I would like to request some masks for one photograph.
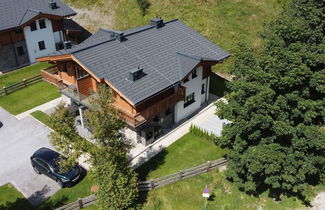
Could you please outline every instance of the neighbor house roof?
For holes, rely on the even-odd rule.
[[[59,0],[54,0],[58,6],[54,9],[50,8],[49,4],[50,0],[0,0],[0,31],[18,27],[23,24],[35,17],[41,14],[46,15],[52,15],[65,17],[77,14],[76,12]]]
[[[55,52],[51,54],[53,56],[58,55],[71,54],[84,66],[100,79],[105,79],[129,100],[135,105],[149,97],[179,82],[196,66],[202,61],[210,61],[219,62],[230,56],[230,54],[189,27],[177,19],[171,21],[165,22],[161,28],[157,28],[153,25],[143,26],[121,32],[124,36],[125,40],[121,41],[111,36],[114,32],[102,29],[80,44],[68,49]],[[129,72],[139,66],[146,75],[140,79],[133,82],[128,79]]]

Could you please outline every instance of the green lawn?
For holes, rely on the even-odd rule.
[[[10,210],[19,209],[21,210],[26,209],[30,209],[31,207],[30,203],[25,199],[23,195],[10,184],[6,184],[2,186],[0,186],[0,210]]]
[[[46,201],[41,204],[38,208],[39,209],[47,209],[47,207],[51,206],[56,208],[67,204],[75,201],[79,198],[82,198],[92,194],[90,190],[90,189],[92,185],[89,174],[81,181],[81,182],[74,186],[70,188],[65,188],[60,190],[52,196]]]
[[[90,189],[92,185],[89,176],[86,176],[82,181],[73,187],[69,188],[65,188],[60,190],[40,205],[35,207],[31,206],[27,199],[16,189],[10,184],[5,184],[7,185],[0,186],[0,210],[45,210],[54,209],[67,204],[75,201],[79,198],[85,197],[91,194]]]
[[[137,169],[139,176],[140,180],[149,180],[155,178],[157,178],[177,172],[181,170],[196,166],[204,163],[210,160],[215,160],[225,155],[226,151],[219,148],[213,142],[205,140],[188,133],[182,137],[174,143]]]
[[[32,115],[32,116],[47,126],[51,128],[51,126],[49,124],[50,116],[45,113],[41,111],[38,110],[30,114]]]
[[[59,94],[58,88],[46,82],[42,81],[27,87],[19,90],[6,96],[0,97],[0,106],[2,107],[11,113],[15,115],[16,115],[23,112],[35,107],[52,100],[56,98],[60,97],[60,92]]]
[[[21,81],[24,79],[27,79],[40,74],[40,70],[47,67],[51,66],[50,64],[46,63],[38,63],[36,64],[35,64],[25,67],[19,69],[2,75],[0,75],[0,88],[5,87],[3,86],[8,86]]]
[[[208,209],[230,209],[243,210],[258,209],[258,208],[279,210],[300,208],[304,207],[298,199],[283,197],[282,201],[277,202],[268,197],[266,193],[263,193],[259,198],[251,196],[239,191],[236,187],[226,180],[224,174],[216,170],[211,172],[177,182],[151,191],[146,195],[146,199],[143,205],[143,209],[158,209],[162,210],[167,209],[184,209],[191,210],[202,209],[204,205],[204,201],[202,197],[203,188],[204,189],[206,185],[211,191],[211,196],[208,202]]]

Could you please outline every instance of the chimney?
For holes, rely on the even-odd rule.
[[[125,40],[126,40],[123,32],[119,31],[110,30],[111,39],[112,38],[114,38],[120,41],[121,42]]]
[[[64,49],[71,49],[72,45],[71,41],[64,41],[63,43]]]
[[[57,2],[56,4],[55,0],[50,0],[49,5],[50,8],[52,9],[56,9],[57,7]]]
[[[144,76],[147,75],[143,72],[143,68],[141,68],[138,66],[139,67],[130,71],[129,72],[129,80],[131,81],[135,81],[140,79]]]
[[[157,17],[155,18],[150,20],[150,23],[151,25],[156,27],[157,29],[163,27],[164,26],[163,19]]]

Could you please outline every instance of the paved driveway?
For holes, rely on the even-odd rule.
[[[50,144],[48,138],[49,130],[35,119],[29,116],[19,121],[16,118],[0,107],[0,120],[3,124],[3,126],[0,130],[0,186],[9,182],[13,184],[33,205],[39,204],[48,197],[54,194],[59,188],[57,183],[43,175],[36,174],[32,168],[30,162],[30,157],[34,151],[41,147],[53,148]]]

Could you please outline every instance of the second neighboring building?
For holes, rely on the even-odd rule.
[[[0,72],[4,72],[32,63],[36,62],[36,58],[47,54],[62,48],[63,42],[66,40],[64,32],[64,18],[77,14],[73,10],[59,0],[0,0]]]

